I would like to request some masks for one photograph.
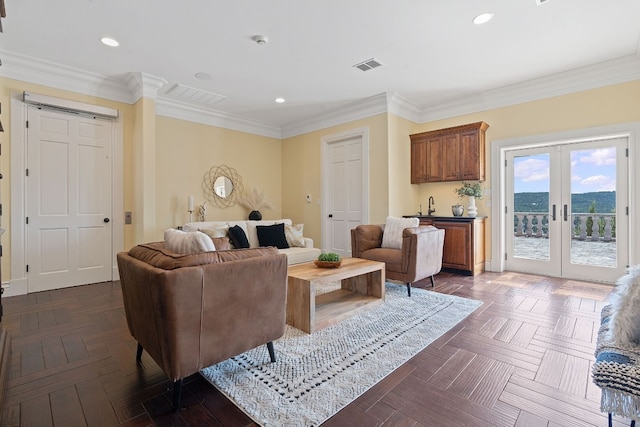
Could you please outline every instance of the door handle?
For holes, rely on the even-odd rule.
[[[552,220],[555,221],[556,219],[556,206],[554,203],[552,206]]]
[[[568,207],[566,203],[564,206],[564,221],[567,221],[568,217]]]
[[[333,214],[329,214],[328,217],[331,218],[333,217]]]
[[[110,219],[109,218],[105,218],[103,219],[104,223],[109,223],[110,221]]]

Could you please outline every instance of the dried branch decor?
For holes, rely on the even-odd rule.
[[[253,211],[259,211],[262,209],[273,209],[273,205],[267,200],[263,192],[255,187],[253,187],[248,193],[244,193],[239,197],[238,202],[240,205]]]

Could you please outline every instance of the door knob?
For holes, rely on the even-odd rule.
[[[110,219],[109,218],[105,218],[103,219],[104,223],[109,223],[110,221]]]
[[[334,216],[331,214],[329,214],[328,217],[331,218]]]

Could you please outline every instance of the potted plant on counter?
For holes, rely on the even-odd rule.
[[[472,183],[463,181],[462,186],[454,190],[460,198],[467,196],[469,200],[469,204],[467,208],[467,212],[469,217],[477,217],[477,208],[475,202],[475,198],[481,199],[483,195],[483,190],[482,186],[480,182],[474,182]]]

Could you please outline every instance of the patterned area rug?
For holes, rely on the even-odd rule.
[[[385,303],[366,312],[356,315],[337,324],[309,335],[288,325],[282,338],[274,342],[277,363],[270,363],[267,349],[264,345],[201,371],[202,375],[260,425],[267,426],[317,426],[332,416],[454,326],[483,303],[477,301],[413,288],[411,297],[407,296],[406,287],[387,283]]]

